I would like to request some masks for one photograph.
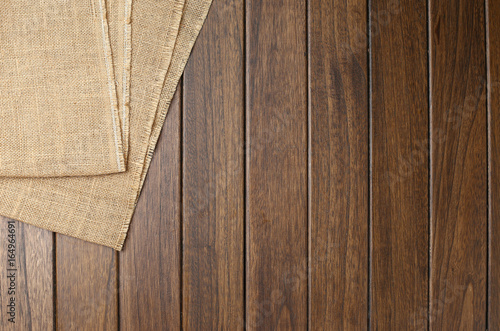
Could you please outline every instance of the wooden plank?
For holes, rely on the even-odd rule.
[[[431,187],[432,197],[431,236],[430,325],[433,330],[482,330],[486,329],[487,221],[487,138],[486,94],[485,9],[483,0],[452,0],[444,1],[432,0],[430,9],[431,67],[432,132]]]
[[[0,253],[2,273],[0,280],[0,330],[49,330],[53,329],[54,312],[53,301],[53,233],[27,224],[5,218],[0,216]],[[13,304],[10,302],[13,297]]]
[[[56,251],[57,289],[56,293],[57,313],[57,330],[118,330],[117,258],[117,253],[113,249],[80,240],[75,238],[56,234]]]
[[[244,134],[244,38],[243,0],[216,0],[213,4],[185,70],[183,106],[183,304],[183,327],[187,330],[236,330],[244,328]]]
[[[372,241],[371,328],[375,330],[421,330],[427,328],[428,284],[429,205],[428,200],[429,153],[428,140],[429,124],[427,46],[427,7],[425,1],[405,0],[398,1],[386,0],[373,0],[371,9],[372,69],[372,229]]]
[[[311,289],[310,330],[367,330],[368,306],[368,283],[369,165],[368,148],[369,137],[367,59],[367,0],[345,1],[309,0],[310,82],[310,123],[311,151],[310,250]]]
[[[308,294],[308,274],[307,163],[308,157],[307,144],[307,56],[306,1],[289,1],[263,0],[247,2],[247,152],[247,327],[251,329],[295,329],[302,330],[307,328]]]
[[[490,292],[488,313],[489,318],[488,325],[488,330],[500,329],[500,225],[498,221],[500,218],[500,2],[491,0],[486,2],[488,5],[488,24],[487,28],[489,51],[489,96],[488,100],[489,110],[489,158],[490,179],[489,184],[490,190],[489,227],[490,231],[489,236],[490,249],[489,260],[490,264],[489,277],[489,288]]]
[[[181,168],[180,127],[181,123],[180,100],[179,88],[172,101],[145,183],[130,228],[126,244],[120,255],[120,330],[179,330],[181,322],[181,280],[180,276],[181,242],[181,189],[180,184]]]

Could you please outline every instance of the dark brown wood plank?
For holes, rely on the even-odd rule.
[[[118,330],[118,324],[117,258],[117,252],[110,248],[83,241],[75,238],[56,234],[56,244],[57,296],[56,300],[57,306],[57,330]]]
[[[308,183],[307,174],[307,125],[307,56],[306,1],[261,0],[247,2],[247,159],[247,328],[268,330],[283,329],[303,330],[307,328],[308,292],[308,229],[307,206]]]
[[[429,152],[428,141],[429,123],[427,46],[427,10],[426,1],[405,0],[398,1],[386,0],[373,0],[371,9],[372,69],[372,210],[372,242],[371,327],[375,330],[421,330],[427,328],[428,284],[429,207],[428,200]]]
[[[53,233],[21,222],[11,220],[0,216],[0,262],[2,273],[0,280],[0,330],[52,330],[54,317],[53,300]],[[11,305],[11,298],[15,300]]]
[[[180,136],[181,132],[180,89],[178,89],[172,101],[142,192],[130,227],[126,245],[119,255],[120,263],[119,279],[120,283],[120,330],[179,330],[181,322],[181,280],[180,276],[181,242],[181,196],[180,179],[181,173]]]
[[[213,3],[206,21],[195,46],[185,71],[183,106],[183,287],[183,327],[187,330],[236,330],[244,328],[244,135],[244,35],[243,0],[218,0]]]
[[[486,2],[488,5],[488,25],[487,27],[489,51],[489,95],[488,102],[490,115],[489,120],[489,130],[490,136],[489,145],[490,161],[489,159],[490,179],[489,185],[490,189],[490,206],[489,210],[490,240],[490,254],[489,287],[490,293],[488,313],[489,312],[488,330],[495,330],[500,329],[500,222],[499,224],[500,216],[500,1],[490,0]]]
[[[310,84],[311,153],[310,248],[311,289],[310,330],[367,330],[368,306],[368,289],[369,161],[368,151],[369,141],[367,58],[368,39],[367,34],[367,0],[344,1],[318,0],[309,0]]]
[[[432,197],[431,236],[430,325],[434,330],[485,330],[486,324],[487,200],[487,137],[486,94],[485,9],[483,0],[450,0],[444,1],[432,0],[430,9],[431,67],[432,132],[431,187]]]

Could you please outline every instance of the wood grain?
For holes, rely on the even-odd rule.
[[[368,306],[368,238],[369,161],[368,148],[369,137],[367,59],[368,40],[367,35],[367,0],[347,1],[309,0],[310,30],[310,119],[311,155],[310,174],[311,178],[310,217],[310,255],[311,285],[310,330],[367,330]]]
[[[486,94],[485,9],[483,0],[452,0],[442,1],[432,0],[431,5],[431,54],[432,142],[431,185],[432,199],[431,236],[430,325],[433,330],[484,330],[486,325],[487,189],[487,151]]]
[[[427,328],[428,282],[428,228],[429,224],[428,181],[429,150],[428,143],[429,118],[428,111],[427,22],[426,18],[427,8],[425,1],[405,0],[398,1],[386,0],[374,0],[371,7],[372,69],[372,207],[373,214],[372,229],[372,244],[371,327],[375,330],[422,330]]]
[[[489,257],[490,267],[488,280],[490,281],[489,291],[490,290],[488,330],[493,330],[500,329],[500,225],[498,221],[500,220],[500,1],[489,0],[487,1],[488,7],[488,21],[489,69],[489,95],[488,102],[490,115],[489,120],[489,127],[490,139],[489,149],[490,161],[489,165],[490,173],[490,180],[489,184],[490,190],[489,218],[490,232],[490,253]]]
[[[7,234],[8,219],[0,217],[0,265],[4,268],[0,280],[0,330],[9,330],[385,330],[500,330],[500,87],[500,1],[489,0],[214,0],[170,109],[123,250],[119,252],[16,222],[16,325],[8,322]]]
[[[274,330],[279,329],[293,329],[302,330],[307,328],[308,292],[307,167],[307,61],[306,1],[263,0],[259,1],[248,1],[246,10],[247,34],[247,236],[247,328],[252,329]]]
[[[27,224],[0,217],[0,254],[2,274],[0,281],[0,329],[5,331],[12,330],[50,330],[54,328],[53,289],[54,278],[53,269],[53,233]],[[10,235],[8,222],[13,222],[11,228],[15,229],[15,257],[13,262],[14,266],[10,266],[8,254],[14,253],[8,248]],[[8,320],[12,317],[8,306],[11,296],[15,301],[15,313],[14,324]],[[15,269],[15,279],[8,277],[12,275],[8,269]],[[11,280],[15,280],[15,286],[11,287]]]
[[[238,330],[244,328],[244,94],[244,47],[243,0],[216,0],[213,4],[185,71],[183,115],[183,262],[183,327],[187,330]]]
[[[180,268],[181,250],[181,179],[181,130],[180,89],[178,88],[170,107],[150,168],[147,178],[132,221],[126,244],[119,255],[120,261],[119,273],[120,285],[120,330],[179,330],[181,323],[181,272]]]
[[[107,247],[101,246],[63,235],[56,234],[56,245],[57,295],[56,299],[57,307],[57,330],[118,330],[118,302],[117,279],[117,252]]]

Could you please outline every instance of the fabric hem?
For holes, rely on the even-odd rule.
[[[114,81],[114,73],[112,65],[111,44],[110,46],[109,32],[106,9],[103,5],[103,0],[98,0],[99,4],[100,16],[103,39],[103,49],[108,81],[108,88],[110,96],[110,101],[114,140],[115,145],[116,157],[118,172],[122,172],[126,171],[122,142],[121,139],[122,135],[120,126],[116,124],[119,123],[118,104],[116,88]]]

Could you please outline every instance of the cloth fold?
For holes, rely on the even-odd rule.
[[[123,246],[136,203],[162,126],[172,98],[192,48],[210,7],[211,0],[108,0],[103,5],[103,11],[108,10],[106,26],[109,26],[109,36],[102,40],[108,39],[112,53],[116,102],[115,113],[118,117],[119,139],[123,143],[120,150],[127,171],[116,169],[115,173],[100,175],[43,178],[37,173],[27,178],[0,177],[0,215],[19,220],[49,230],[120,250]],[[103,113],[101,108],[92,108],[88,112]],[[99,0],[91,0],[93,10]]]

